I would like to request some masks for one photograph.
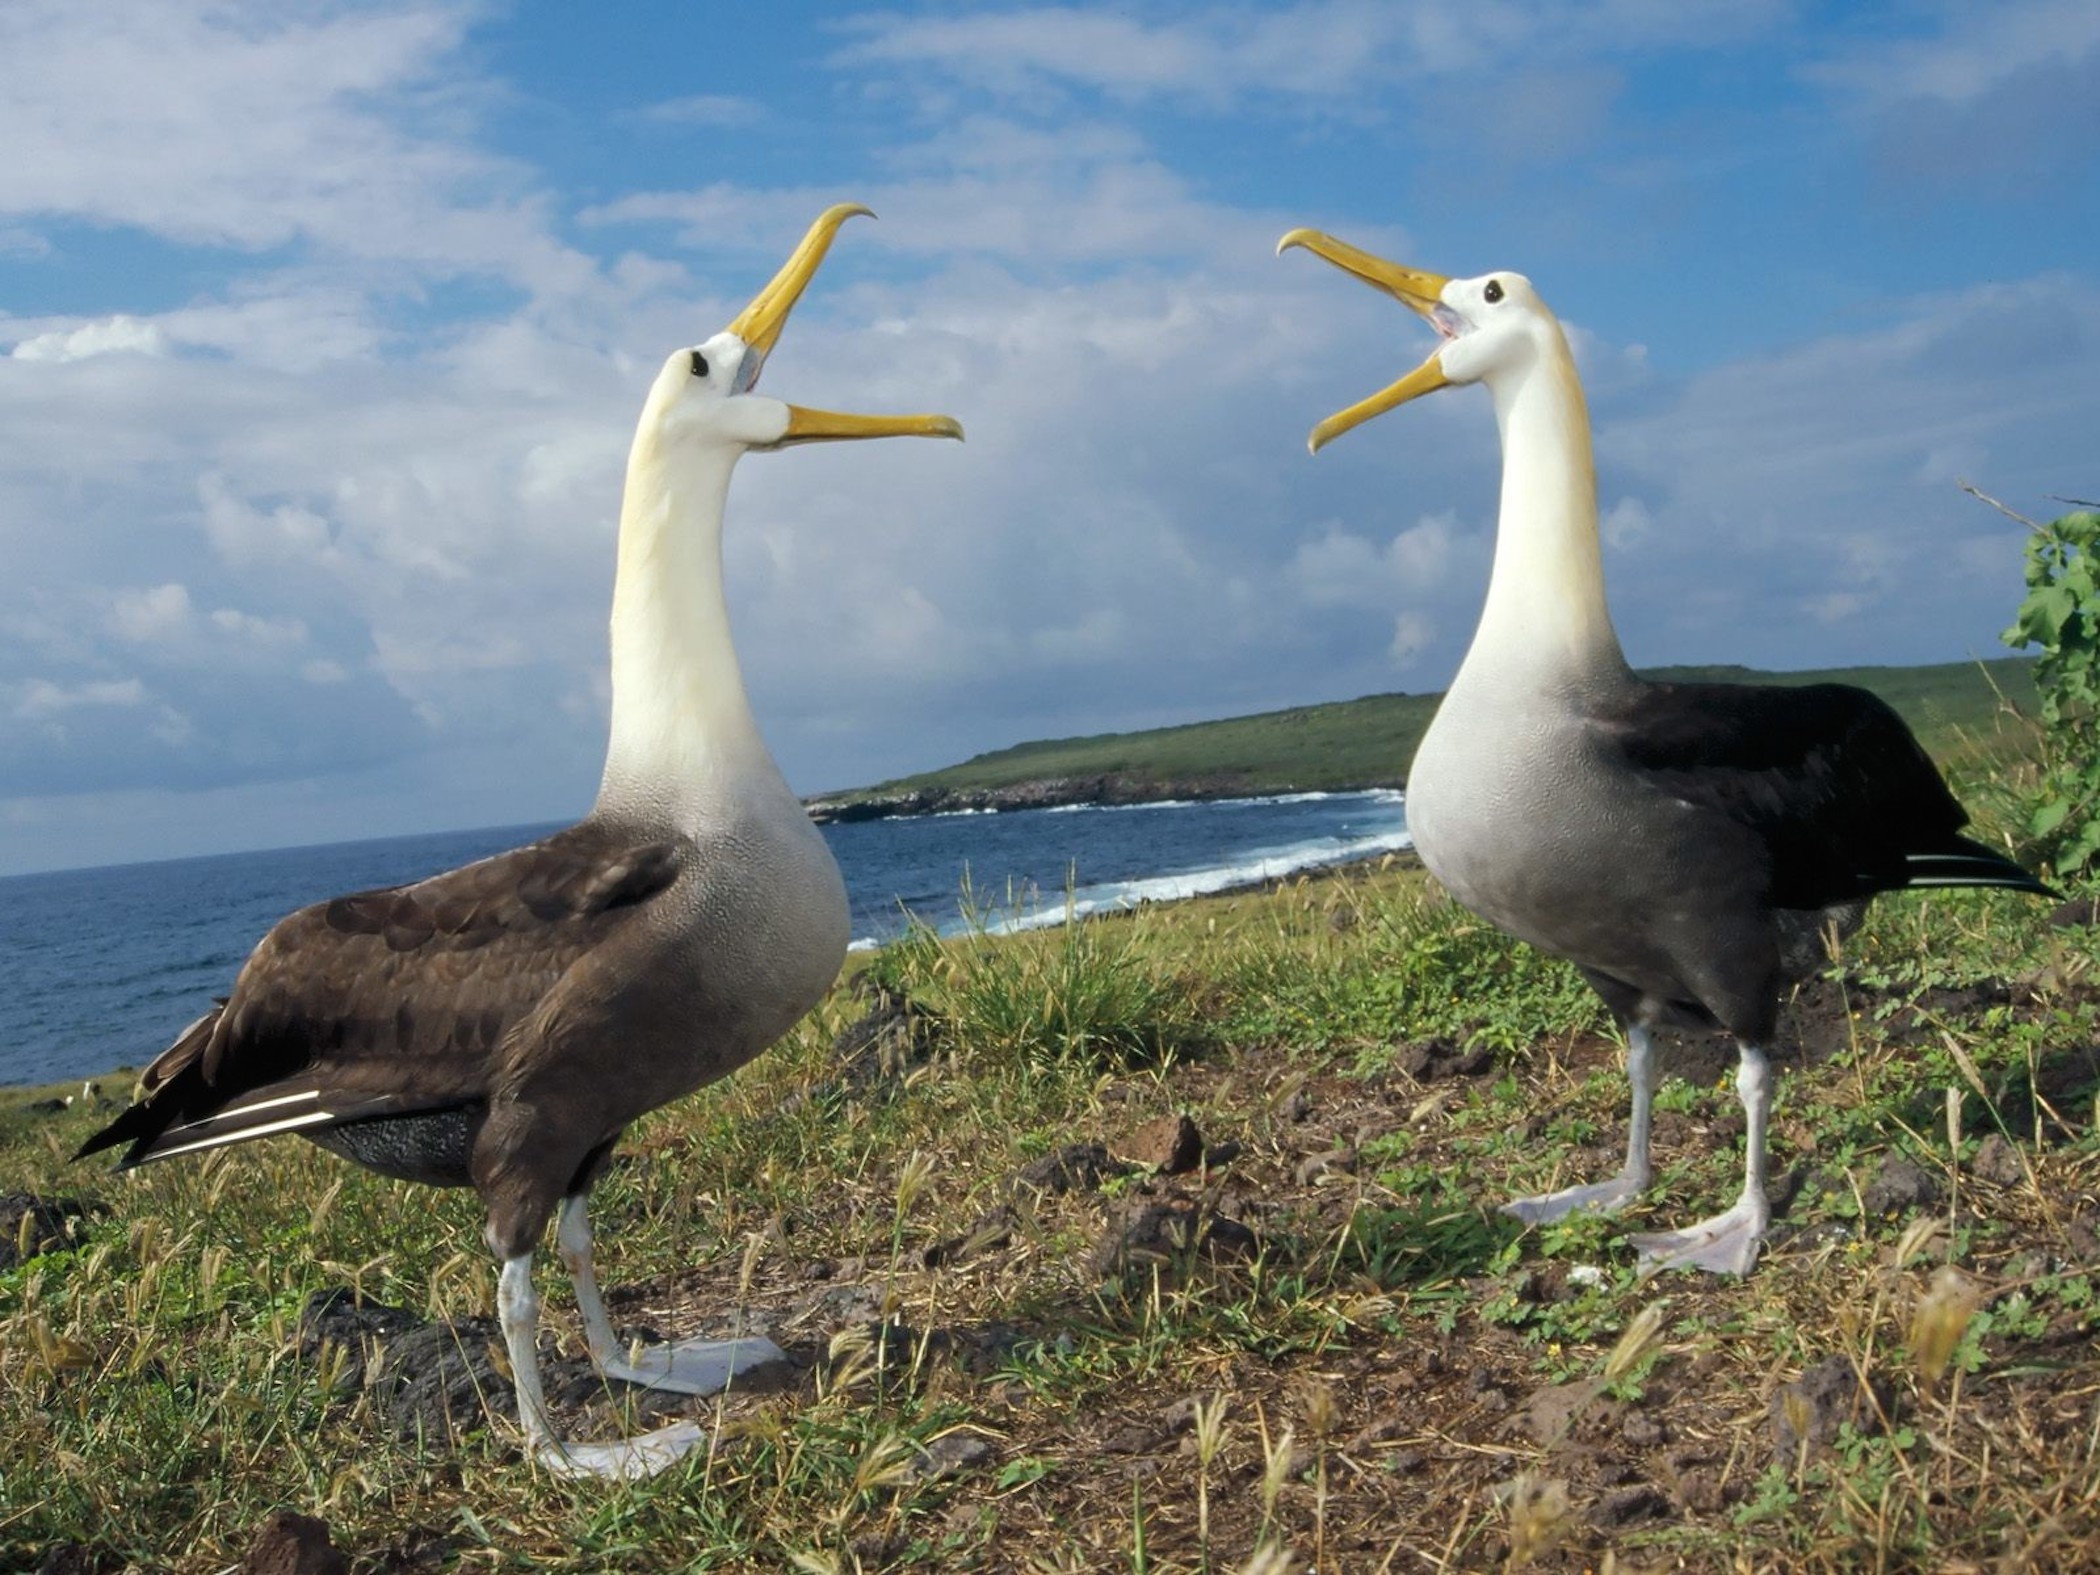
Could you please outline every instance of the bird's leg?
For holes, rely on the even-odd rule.
[[[1637,1197],[1651,1179],[1650,1146],[1653,1095],[1656,1081],[1654,1049],[1649,1027],[1637,1021],[1627,1027],[1627,1072],[1633,1095],[1626,1160],[1619,1173],[1605,1182],[1572,1187],[1545,1195],[1514,1200],[1502,1206],[1502,1211],[1528,1224],[1540,1224],[1558,1220],[1574,1212],[1614,1213]]]
[[[558,1217],[556,1237],[559,1255],[570,1276],[584,1327],[587,1347],[592,1362],[601,1372],[621,1354],[595,1275],[593,1257],[594,1236],[588,1219],[586,1195],[578,1194],[564,1199]]]
[[[1766,1148],[1772,1090],[1770,1069],[1763,1049],[1741,1042],[1736,1086],[1746,1117],[1746,1164],[1744,1188],[1737,1202],[1724,1213],[1680,1231],[1633,1237],[1645,1273],[1672,1268],[1698,1268],[1734,1276],[1746,1275],[1755,1264],[1769,1221]]]
[[[512,1373],[519,1420],[528,1448],[538,1453],[555,1444],[547,1413],[537,1355],[536,1338],[539,1304],[532,1282],[530,1254],[506,1259],[498,1278],[498,1314]]]
[[[510,1364],[519,1418],[529,1453],[558,1476],[640,1479],[664,1470],[706,1439],[697,1423],[683,1422],[647,1434],[606,1444],[567,1443],[555,1437],[547,1411],[536,1344],[539,1303],[532,1284],[531,1255],[527,1253],[506,1258],[499,1278],[498,1313]]]
[[[720,1392],[742,1373],[785,1359],[785,1353],[770,1340],[760,1337],[725,1340],[694,1339],[624,1351],[618,1343],[596,1281],[593,1263],[593,1233],[588,1219],[586,1194],[576,1193],[562,1200],[556,1231],[559,1252],[573,1282],[592,1362],[603,1375],[651,1388],[705,1396]]]

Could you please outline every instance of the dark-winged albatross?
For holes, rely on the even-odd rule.
[[[141,1099],[81,1147],[82,1154],[127,1143],[123,1167],[282,1132],[295,1132],[384,1175],[443,1185],[474,1185],[487,1206],[486,1240],[502,1261],[497,1300],[528,1447],[565,1474],[640,1476],[673,1462],[703,1437],[691,1422],[605,1445],[559,1443],[549,1427],[536,1353],[532,1253],[553,1214],[594,1363],[611,1376],[704,1395],[724,1386],[739,1367],[779,1354],[767,1341],[688,1343],[623,1358],[594,1279],[587,1198],[623,1129],[639,1116],[736,1069],[780,1037],[832,984],[849,940],[846,893],[830,852],[771,758],[748,705],[724,600],[720,531],[732,470],[746,450],[891,435],[962,436],[948,416],[869,417],[803,409],[753,392],[766,357],[845,219],[868,209],[842,204],[822,214],[776,277],[723,332],[666,360],[645,400],[626,471],[612,612],[610,740],[598,800],[582,822],[547,839],[414,884],[345,896],[301,910],[273,927],[243,967],[228,998],[184,1032],[143,1074]]]
[[[1967,817],[1901,719],[1874,694],[1844,685],[1781,687],[1646,682],[1629,670],[1606,609],[1586,401],[1561,327],[1523,276],[1505,272],[1460,281],[1402,268],[1311,230],[1283,237],[1379,288],[1431,321],[1445,342],[1419,369],[1314,427],[1312,450],[1376,415],[1446,385],[1485,382],[1493,398],[1505,459],[1489,593],[1474,640],[1415,757],[1407,779],[1408,824],[1423,862],[1463,905],[1521,938],[1575,963],[1625,1030],[1633,1110],[1625,1165],[1614,1178],[1506,1205],[1527,1223],[1622,1207],[1647,1186],[1656,1025],[1726,1030],[1739,1045],[1737,1088],[1747,1119],[1745,1187],[1732,1208],[1687,1230],[1635,1237],[1644,1265],[1748,1273],[1767,1228],[1766,1140],[1771,1088],[1766,1057],[1785,986],[1818,965],[1825,930],[1849,931],[1877,892],[1928,886],[2003,886],[2046,895],[2048,889],[2014,862],[1958,834]]]

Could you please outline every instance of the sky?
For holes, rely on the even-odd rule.
[[[0,873],[575,817],[595,792],[608,709],[605,637],[622,466],[643,392],[665,354],[723,328],[826,204],[863,201],[768,365],[767,392],[816,407],[953,413],[968,442],[828,445],[746,457],[731,494],[725,544],[733,618],[755,711],[801,792],[857,786],[1027,739],[1121,730],[1448,683],[1478,614],[1494,523],[1499,452],[1485,392],[1457,389],[1403,408],[1308,457],[1310,425],[1418,363],[1433,342],[1411,313],[1276,238],[1304,224],[1439,274],[1523,271],[1569,327],[1592,402],[1611,604],[1631,660],[1792,667],[1990,657],[2020,595],[2021,528],[1958,490],[1963,479],[2037,519],[2100,492],[2100,8],[2085,0],[1886,5],[1776,0],[1311,0],[1295,4],[805,5],[8,0],[0,20],[0,644]]]

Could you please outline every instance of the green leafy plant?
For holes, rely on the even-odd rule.
[[[2034,672],[2045,748],[2037,798],[2027,830],[2061,877],[2074,878],[2100,863],[2100,511],[2086,507],[2034,528],[2026,549],[2026,595],[2002,640],[2013,648],[2037,647],[2042,651]]]

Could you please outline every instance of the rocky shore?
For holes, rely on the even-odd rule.
[[[1277,795],[1308,790],[1294,783],[1257,780],[1247,773],[1235,772],[1176,778],[1115,772],[1028,780],[995,786],[966,788],[930,787],[891,792],[879,788],[814,796],[803,801],[812,820],[821,824],[950,813],[999,812],[1077,805],[1123,805],[1169,801],[1202,801],[1261,795]],[[1322,786],[1320,790],[1340,792],[1401,787],[1399,777],[1376,781]]]

